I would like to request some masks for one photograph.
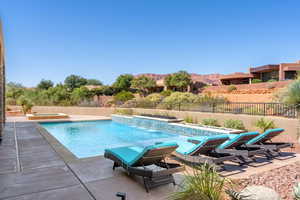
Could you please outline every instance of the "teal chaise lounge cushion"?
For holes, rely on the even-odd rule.
[[[281,133],[285,130],[281,128],[277,128],[275,129],[270,129],[266,131],[262,134],[261,134],[258,136],[247,142],[246,144],[251,145],[255,144],[259,142],[263,142],[268,139],[267,138],[267,137],[269,134],[276,133],[280,134]]]
[[[105,149],[105,152],[108,153],[115,155],[118,158],[124,163],[129,166],[131,166],[135,164],[138,160],[142,158],[144,154],[145,154],[150,150],[166,147],[175,147],[179,145],[175,142],[163,142],[165,143],[161,143],[153,145],[148,146],[144,148],[136,146],[119,147],[117,148]]]
[[[222,135],[208,136],[200,136],[192,137],[192,139],[196,139],[200,142],[197,144],[196,144],[186,141],[177,141],[177,142],[179,146],[176,150],[176,152],[181,154],[184,155],[191,155],[204,145],[206,143],[209,141],[211,141],[219,139],[228,139],[227,133]]]
[[[225,149],[235,143],[239,141],[242,137],[247,136],[256,135],[260,134],[257,132],[245,132],[247,133],[235,134],[228,134],[229,140],[228,140],[219,146],[218,145],[218,149]]]

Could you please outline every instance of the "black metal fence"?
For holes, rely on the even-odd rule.
[[[251,115],[274,116],[286,117],[291,118],[297,118],[298,116],[300,105],[289,105],[281,103],[247,103],[227,102],[213,103],[208,102],[204,103],[195,103],[167,104],[156,104],[136,105],[131,105],[130,108],[138,108],[161,109],[173,110],[186,111],[201,112],[222,113],[244,114]]]
[[[224,113],[243,114],[251,115],[274,116],[279,116],[283,117],[294,118],[298,117],[298,111],[299,107],[295,105],[289,105],[281,103],[204,103],[206,104],[200,104],[196,105],[191,104],[181,105],[179,109],[181,110],[190,111],[208,112],[217,113]]]

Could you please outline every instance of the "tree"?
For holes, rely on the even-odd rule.
[[[84,78],[80,76],[75,75],[71,75],[67,77],[66,78],[64,82],[64,83],[68,89],[72,91],[76,88],[80,88],[80,87],[85,85],[87,84],[87,80]]]
[[[49,99],[50,104],[54,105],[58,105],[67,106],[71,105],[71,102],[70,93],[66,87],[64,85],[58,84],[56,87],[50,88],[47,90],[47,95]]]
[[[122,91],[120,92],[114,96],[114,99],[115,101],[123,103],[134,98],[134,96],[131,92],[127,91]]]
[[[131,87],[138,90],[141,94],[142,96],[146,96],[151,90],[152,89],[156,87],[156,83],[155,80],[146,76],[139,76],[141,77],[134,78],[131,82]]]
[[[19,88],[24,89],[25,88],[21,83],[9,82],[6,84],[6,88],[8,89],[13,88]]]
[[[50,89],[48,88],[53,87],[54,83],[50,80],[48,80],[42,79],[38,85],[37,86],[38,89],[45,90]]]
[[[115,94],[115,91],[113,87],[109,86],[103,86],[103,95],[110,96],[111,96]]]
[[[179,72],[169,75],[166,77],[165,77],[164,81],[165,85],[169,88],[174,88],[179,91],[183,92],[187,91],[188,86],[192,83],[191,78],[190,74],[189,74],[185,71],[179,71]]]
[[[99,86],[103,85],[101,81],[96,79],[87,79],[87,81],[86,85],[101,85]]]
[[[129,74],[123,74],[119,76],[114,83],[113,86],[114,87],[119,91],[127,91],[129,90],[131,86],[131,82],[134,78],[133,75]]]
[[[85,100],[89,100],[93,95],[93,93],[85,87],[79,87],[81,88],[75,88],[72,92],[71,94],[71,98],[72,104],[77,105],[83,101]]]

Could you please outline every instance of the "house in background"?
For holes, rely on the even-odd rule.
[[[226,75],[224,75],[220,77],[220,81],[222,85],[241,84],[251,84],[252,79],[258,79],[264,82],[266,82],[272,80],[280,81],[289,80],[295,79],[297,75],[297,71],[300,71],[300,60],[294,63],[290,63],[270,64],[252,68],[249,69],[249,73],[237,73]]]
[[[253,75],[249,73],[244,73],[239,72],[231,74],[227,75],[224,75],[220,77],[220,81],[222,84],[223,85],[241,84],[247,84],[251,83],[251,81],[254,77]]]

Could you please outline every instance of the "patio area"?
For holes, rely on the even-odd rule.
[[[50,142],[40,131],[37,127],[35,122],[30,122],[23,118],[17,117],[14,118],[8,118],[4,132],[2,144],[0,146],[0,199],[15,200],[30,200],[41,199],[45,200],[64,199],[80,200],[84,199],[88,200],[98,199],[96,200],[121,199],[114,195],[118,192],[125,192],[127,195],[127,200],[157,200],[166,199],[170,193],[177,187],[170,184],[153,189],[147,194],[140,179],[130,177],[120,168],[112,171],[112,161],[105,159],[101,156],[84,159],[64,159],[57,145]],[[258,167],[250,167],[237,169],[230,167],[231,171],[223,174],[233,178],[244,178],[252,175],[256,173],[261,173],[273,169],[279,168],[300,161],[298,154],[296,157],[282,161],[280,160],[275,160],[271,163]],[[79,116],[71,116],[71,120],[96,119],[108,119],[103,117]],[[184,174],[175,174],[176,183],[180,184]],[[186,171],[190,171],[189,166]],[[228,174],[231,173],[236,175]]]

